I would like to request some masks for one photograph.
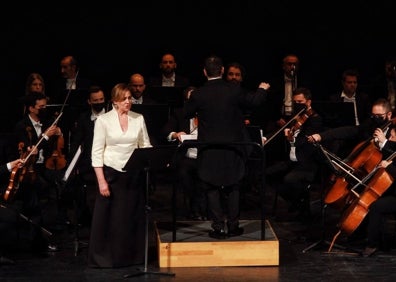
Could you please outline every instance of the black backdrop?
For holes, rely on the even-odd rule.
[[[31,6],[9,3],[16,8],[2,10],[0,20],[2,42],[0,46],[2,98],[3,105],[0,118],[7,121],[1,125],[1,132],[9,132],[22,109],[17,106],[17,97],[23,95],[25,80],[30,72],[40,72],[47,83],[59,76],[59,62],[63,56],[73,54],[80,62],[80,74],[105,87],[107,95],[114,84],[127,80],[132,73],[139,72],[146,76],[158,71],[158,64],[162,54],[169,51],[175,54],[180,72],[190,77],[195,85],[203,83],[202,62],[207,54],[215,53],[222,57],[225,62],[238,61],[246,67],[248,76],[245,82],[247,87],[254,87],[261,81],[271,82],[272,77],[278,76],[282,57],[288,53],[296,53],[301,59],[301,72],[306,72],[313,78],[311,87],[316,98],[323,97],[340,87],[341,70],[352,67],[358,68],[362,76],[359,84],[364,85],[371,77],[382,72],[385,58],[396,54],[395,43],[395,22],[393,1],[334,1],[327,3],[309,4],[304,1],[279,0],[275,1],[157,1],[149,0],[141,3],[134,1],[129,3],[114,1],[101,6],[80,7],[71,2],[56,3],[56,7],[35,3]]]

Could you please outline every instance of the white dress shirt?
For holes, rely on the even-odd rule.
[[[39,138],[40,139],[42,135],[42,124],[39,122],[34,121],[29,114],[29,117],[32,123],[36,133]],[[36,163],[44,163],[44,158],[43,149],[40,149],[38,153],[38,157]],[[45,138],[48,139],[48,138],[49,137]]]

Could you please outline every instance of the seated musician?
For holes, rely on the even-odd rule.
[[[303,117],[305,119],[299,122],[291,123],[290,127],[284,129],[284,135],[287,140],[289,156],[287,160],[276,162],[272,165],[266,168],[265,174],[267,183],[271,185],[277,185],[277,190],[280,196],[289,203],[289,212],[298,212],[296,219],[303,222],[307,222],[311,217],[309,194],[309,185],[313,182],[318,171],[318,162],[316,158],[316,147],[308,142],[306,136],[322,130],[322,118],[311,108],[312,96],[311,91],[306,88],[297,88],[293,93],[292,97],[293,105],[293,115],[296,116],[301,112],[298,118]],[[283,177],[281,183],[276,182],[279,177]],[[305,108],[305,111],[301,111]]]
[[[354,140],[358,143],[357,147],[363,144],[369,144],[366,146],[375,146],[382,154],[379,165],[384,168],[392,174],[394,165],[389,165],[391,161],[385,161],[396,149],[395,143],[389,141],[394,141],[396,137],[391,137],[394,132],[392,117],[392,112],[390,102],[386,99],[380,98],[373,103],[371,111],[371,117],[358,126],[346,126],[330,129],[323,132],[314,134],[308,137],[309,142],[318,142],[329,141],[337,139],[347,139]],[[381,227],[381,222],[378,218],[387,211],[388,204],[383,204],[383,202],[389,202],[388,198],[380,201],[378,200],[371,205],[369,215],[369,246],[361,253],[365,256],[371,256],[379,247],[378,237],[380,237],[380,229],[377,224]],[[354,156],[354,159],[348,161],[352,163],[366,152],[363,149],[363,152]],[[392,194],[392,189],[385,194]],[[361,162],[355,166],[363,165]],[[374,141],[368,143],[363,141],[370,141]],[[365,173],[369,174],[370,170]],[[372,220],[377,216],[377,219]]]
[[[12,161],[11,161],[4,164],[0,165],[0,175],[2,175],[8,172],[12,172],[14,169],[15,168],[23,164],[23,160],[21,159],[17,159]],[[0,248],[0,266],[3,265],[10,264],[14,264],[15,262],[11,259],[7,257],[4,256]]]
[[[386,250],[388,246],[387,245],[385,233],[386,229],[386,219],[388,215],[394,215],[396,212],[396,187],[393,181],[380,198],[379,198],[370,205],[367,217],[367,245],[362,254],[364,257],[368,257],[374,254],[378,249]],[[386,142],[386,146],[392,153],[396,152],[396,126],[390,126],[390,136],[387,141],[384,133],[377,133],[377,138],[382,142]],[[385,168],[385,172],[389,174],[394,179],[396,179],[396,166],[392,160],[382,160],[379,165],[380,167]]]
[[[371,139],[376,129],[380,129],[387,132],[388,128],[389,122],[392,118],[392,114],[390,104],[387,99],[380,98],[374,102],[371,108],[371,115],[369,119],[367,119],[357,126],[344,126],[330,129],[325,131],[321,133],[315,133],[308,137],[309,142],[317,142],[332,141],[338,139],[345,139],[354,140],[357,142],[359,142]]]
[[[177,165],[177,171],[179,187],[180,191],[182,191],[185,197],[185,201],[187,204],[187,218],[194,220],[207,220],[207,206],[205,194],[203,189],[199,184],[197,170],[197,148],[187,148],[183,155],[178,158]],[[163,132],[169,142],[182,142],[182,137],[189,135],[197,137],[198,131],[198,124],[196,118],[188,119],[184,118],[184,116],[182,108],[178,108],[173,112],[168,121],[163,128]],[[196,88],[191,86],[185,89],[183,94],[186,99]]]
[[[23,153],[27,157],[25,166],[27,167],[26,173],[15,196],[15,200],[20,200],[23,204],[22,209],[22,213],[29,218],[34,224],[31,231],[34,251],[56,251],[58,247],[50,242],[49,238],[44,237],[39,227],[44,223],[43,220],[44,202],[52,198],[50,193],[57,192],[56,181],[56,176],[61,173],[59,171],[46,168],[46,162],[52,155],[56,139],[55,138],[62,135],[61,129],[56,124],[52,124],[46,113],[47,98],[43,93],[34,92],[25,97],[25,106],[27,111],[24,117],[16,123],[14,130],[20,153],[25,152],[36,145],[38,152],[36,155]]]

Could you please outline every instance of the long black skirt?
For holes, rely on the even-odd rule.
[[[92,220],[88,254],[88,266],[92,267],[107,268],[122,267],[144,263],[145,248],[145,203],[144,180],[140,172],[120,172],[105,166],[104,171],[105,177],[108,182],[111,193],[111,197],[103,197],[99,192],[96,198],[94,211]]]

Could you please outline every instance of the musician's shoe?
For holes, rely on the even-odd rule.
[[[227,235],[229,236],[227,237],[232,237],[241,236],[244,232],[244,228],[240,227],[238,227],[234,229],[228,231]]]
[[[369,257],[373,255],[378,249],[374,247],[367,247],[363,250],[362,255],[364,257]]]
[[[11,265],[15,264],[15,260],[14,262],[12,259],[2,256],[0,258],[0,265]]]
[[[209,234],[208,232],[209,237],[217,239],[225,239],[227,236],[226,232],[222,229],[218,230],[214,229],[214,230],[209,231]]]

